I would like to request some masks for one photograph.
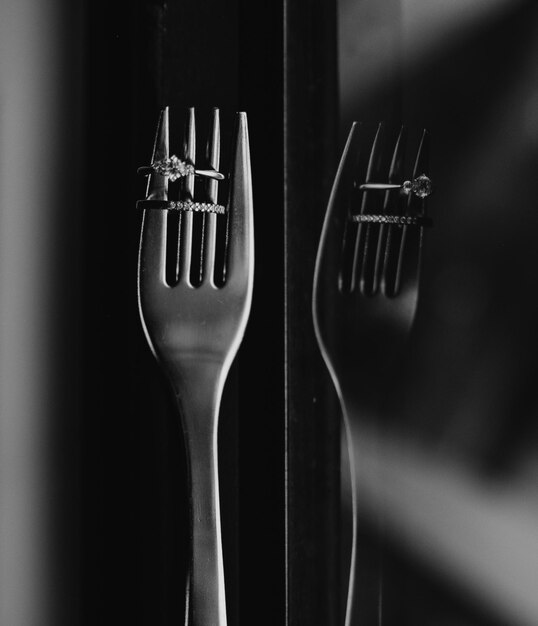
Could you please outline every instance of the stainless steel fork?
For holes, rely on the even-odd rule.
[[[409,333],[417,306],[420,260],[423,232],[424,200],[412,194],[405,194],[400,186],[403,181],[406,149],[406,131],[401,128],[395,138],[380,124],[372,143],[362,125],[355,123],[351,128],[335,179],[324,222],[316,261],[313,296],[313,314],[316,336],[339,398],[343,415],[349,450],[353,519],[353,540],[345,625],[350,626],[372,626],[381,622],[381,594],[378,588],[372,600],[372,589],[366,589],[369,574],[364,575],[358,552],[358,497],[355,478],[360,447],[360,426],[372,419],[378,419],[379,403],[390,391],[394,381],[395,369]],[[353,220],[353,214],[371,214],[418,218],[418,225],[358,222]],[[426,132],[423,132],[416,154],[413,177],[422,173],[427,166]],[[382,192],[374,184],[367,190],[361,189],[361,184],[381,182],[391,183]],[[386,143],[392,144],[388,153]]]
[[[194,211],[182,211],[179,234],[168,228],[168,211],[161,208],[144,208],[138,270],[138,290],[140,314],[149,345],[170,382],[176,397],[185,437],[190,482],[192,549],[190,576],[189,605],[191,626],[226,626],[226,612],[223,557],[221,541],[217,446],[218,415],[223,385],[244,333],[251,305],[254,263],[253,207],[247,120],[245,113],[237,113],[235,143],[229,177],[229,196],[225,215],[204,213],[201,257],[195,254],[193,241]],[[180,200],[189,202],[202,192],[204,203],[217,203],[218,181],[213,179],[195,182],[195,174],[188,174],[181,188]],[[168,200],[168,178],[156,171],[150,175],[146,200],[140,204],[144,207],[157,206]],[[156,137],[152,163],[161,162],[169,157],[169,131],[168,108],[161,113]],[[214,110],[206,158],[213,169],[219,170],[220,148],[220,127],[218,110]],[[194,110],[190,109],[183,158],[194,165],[196,148]],[[166,277],[167,253],[179,255],[171,261],[178,269],[177,284]],[[217,246],[217,230],[221,226],[227,230],[227,246]],[[224,281],[217,275],[217,267],[224,267]]]

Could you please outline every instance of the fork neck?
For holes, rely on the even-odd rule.
[[[374,411],[376,410],[383,395],[390,392],[391,382],[391,378],[388,372],[372,372],[350,368],[344,374],[340,374],[337,383],[339,390],[340,400],[351,418],[359,413]]]
[[[172,368],[169,377],[176,398],[183,422],[187,421],[186,427],[189,431],[191,427],[197,430],[202,427],[201,420],[205,426],[215,428],[218,416],[218,410],[227,369],[221,360],[213,359],[204,359],[194,358],[190,360],[182,360],[181,364]],[[203,420],[199,419],[199,412],[203,412]],[[212,419],[208,419],[211,414]]]

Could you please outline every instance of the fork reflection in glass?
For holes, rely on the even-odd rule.
[[[138,265],[138,293],[140,314],[148,342],[157,360],[170,382],[176,398],[184,432],[190,483],[192,550],[188,604],[190,626],[226,626],[226,610],[220,520],[217,447],[218,414],[224,383],[244,333],[251,306],[254,264],[253,203],[246,113],[238,113],[234,147],[229,178],[229,195],[225,215],[209,212],[195,215],[194,209],[181,211],[179,230],[170,228],[167,209],[161,207],[194,206],[205,208],[218,205],[218,181],[214,178],[201,179],[195,184],[195,173],[188,173],[180,183],[179,201],[168,202],[168,178],[164,172],[154,170],[150,173],[146,200],[139,203],[144,210]],[[159,122],[152,162],[166,162],[169,157],[169,132],[168,109],[164,109]],[[219,112],[215,108],[205,157],[213,170],[218,172],[220,156],[220,135]],[[189,112],[182,158],[194,165],[196,153],[194,108]],[[217,230],[225,227],[227,245],[218,246]]]
[[[351,626],[380,624],[382,619],[383,589],[380,556],[374,548],[373,564],[358,540],[359,495],[356,490],[355,474],[360,463],[360,428],[369,422],[376,425],[382,411],[380,404],[391,391],[399,359],[402,354],[416,312],[424,218],[424,199],[414,194],[401,193],[401,183],[404,179],[407,148],[405,128],[399,129],[395,136],[380,123],[372,142],[363,126],[355,122],[350,131],[335,179],[324,222],[316,261],[313,295],[313,314],[316,337],[338,395],[344,420],[351,476],[352,539],[350,571],[345,624]],[[424,130],[414,158],[413,179],[427,170],[427,135]],[[383,223],[381,217],[387,215],[405,217],[400,223]],[[376,215],[379,223],[353,219],[353,215]],[[384,190],[363,188],[366,183],[388,182]]]

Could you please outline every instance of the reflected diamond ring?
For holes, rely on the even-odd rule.
[[[414,179],[405,181],[401,184],[379,183],[364,183],[359,186],[359,190],[389,190],[400,189],[404,194],[408,195],[412,193],[423,200],[432,193],[433,187],[432,182],[429,177],[423,174]]]

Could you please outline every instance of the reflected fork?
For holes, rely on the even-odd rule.
[[[196,214],[192,211],[181,211],[179,229],[171,229],[169,217],[173,212],[159,207],[168,201],[168,176],[156,170],[150,174],[146,199],[138,204],[144,209],[138,264],[138,293],[140,313],[147,340],[158,362],[168,378],[176,398],[185,438],[189,478],[192,551],[190,567],[189,610],[189,626],[226,626],[226,609],[220,519],[217,446],[218,414],[224,383],[244,333],[252,299],[254,254],[253,213],[249,146],[246,114],[238,112],[229,180],[229,195],[225,214],[208,213]],[[219,182],[214,178],[196,181],[193,173],[187,175],[181,185],[179,201],[191,202],[201,194],[200,203],[217,204]],[[151,163],[164,162],[169,156],[169,121],[167,108],[161,113]],[[214,109],[206,157],[213,171],[219,170],[220,150],[219,111]],[[182,158],[194,165],[196,148],[194,109],[189,111]],[[227,245],[218,246],[218,234],[223,228],[227,234]],[[196,237],[196,230],[202,228],[203,234]],[[175,272],[166,271],[171,265]]]
[[[365,569],[358,540],[359,495],[356,491],[355,473],[360,462],[360,441],[359,426],[379,418],[380,403],[389,392],[414,318],[417,305],[425,205],[423,199],[401,189],[407,155],[412,149],[414,156],[413,178],[419,176],[427,166],[427,133],[422,133],[418,147],[409,148],[406,129],[400,128],[395,135],[380,123],[372,140],[360,124],[354,123],[350,131],[333,186],[320,239],[315,268],[313,295],[313,317],[316,336],[340,402],[347,441],[351,476],[352,545],[345,625],[350,626],[374,625],[381,622],[381,583],[377,579],[372,590],[372,572]],[[402,224],[354,221],[353,215],[403,216]],[[405,225],[405,219],[416,219],[414,225]],[[386,180],[386,185],[376,183]]]

